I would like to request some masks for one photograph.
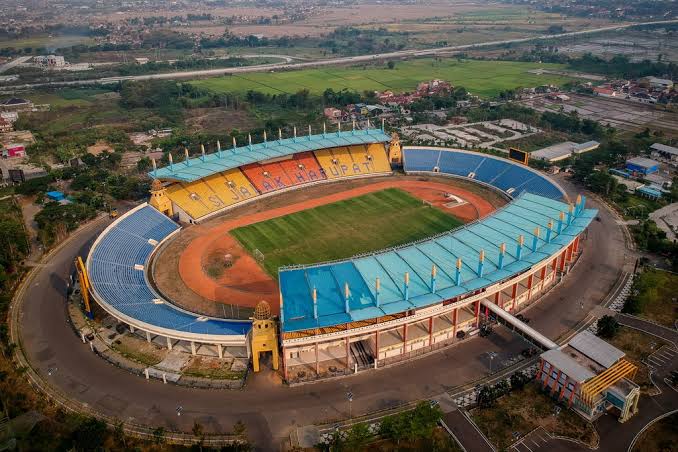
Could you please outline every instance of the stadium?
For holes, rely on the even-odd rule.
[[[473,337],[490,311],[516,313],[532,303],[567,274],[579,254],[586,231],[597,211],[585,208],[585,197],[572,202],[555,181],[522,163],[482,153],[446,148],[402,146],[397,136],[378,128],[312,134],[310,127],[307,136],[279,137],[254,144],[223,149],[218,142],[215,151],[184,159],[150,171],[153,182],[149,201],[116,218],[95,241],[81,270],[90,295],[103,310],[151,342],[213,356],[240,355],[251,357],[256,372],[260,355],[272,356],[272,368],[281,367],[286,381],[345,374],[389,365]]]

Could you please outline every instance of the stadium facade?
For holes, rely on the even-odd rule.
[[[541,295],[566,274],[580,252],[582,236],[596,212],[585,208],[584,197],[569,205],[564,191],[554,182],[535,170],[505,159],[457,149],[400,146],[397,136],[390,136],[380,129],[328,132],[279,139],[225,150],[217,143],[217,151],[184,160],[150,172],[154,181],[149,202],[132,210],[113,222],[94,243],[86,263],[93,298],[111,315],[146,334],[148,341],[164,338],[170,349],[179,341],[190,343],[191,352],[196,353],[196,344],[215,348],[215,354],[222,356],[224,347],[250,347],[252,322],[212,318],[185,311],[163,297],[151,284],[148,269],[155,251],[181,229],[177,222],[198,223],[233,208],[263,197],[334,180],[390,175],[394,166],[403,166],[406,173],[422,173],[467,179],[496,189],[511,201],[492,214],[462,228],[398,248],[335,262],[279,270],[280,303],[279,334],[283,368],[287,380],[296,370],[343,373],[384,365],[453,343],[477,333],[483,314],[480,303],[489,301],[512,313],[518,311]]]

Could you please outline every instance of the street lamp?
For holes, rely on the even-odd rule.
[[[492,363],[494,358],[498,356],[498,353],[494,352],[495,351],[491,351],[487,353],[490,360],[490,374],[492,374]]]
[[[352,409],[353,393],[349,391],[348,393],[347,391],[347,399],[349,403],[349,419],[353,418],[352,417]]]

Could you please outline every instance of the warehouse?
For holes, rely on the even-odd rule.
[[[626,169],[630,171],[641,175],[645,175],[657,172],[659,169],[659,162],[648,158],[642,157],[634,157],[626,161]]]

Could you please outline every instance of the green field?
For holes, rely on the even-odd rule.
[[[250,253],[257,249],[265,255],[264,267],[272,275],[276,276],[279,267],[294,264],[306,264],[350,257],[357,254],[373,251],[414,241],[457,227],[462,224],[460,220],[438,209],[425,204],[420,200],[399,189],[388,189],[314,208],[235,229],[231,233]]]
[[[397,61],[395,69],[379,68],[339,68],[311,69],[270,73],[253,73],[198,80],[190,83],[218,92],[244,92],[252,90],[274,94],[279,93],[294,93],[305,88],[313,93],[320,94],[327,88],[336,90],[347,89],[357,91],[372,90],[401,92],[415,89],[418,83],[436,78],[446,80],[457,86],[462,86],[475,95],[486,97],[496,96],[502,90],[551,84],[559,85],[566,82],[569,78],[547,74],[539,75],[532,74],[526,71],[538,68],[563,70],[564,65],[516,62],[463,60],[445,59],[438,61],[431,59],[419,59],[410,61]]]

